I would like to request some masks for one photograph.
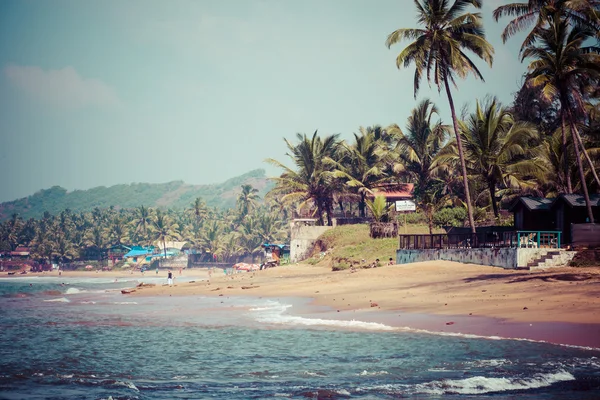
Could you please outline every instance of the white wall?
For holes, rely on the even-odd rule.
[[[314,244],[319,236],[328,230],[333,228],[329,226],[318,226],[310,225],[310,222],[304,221],[291,221],[291,228],[290,255],[290,262],[293,263],[299,262],[309,257],[312,252]]]

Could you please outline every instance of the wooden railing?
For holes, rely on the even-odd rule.
[[[439,234],[403,234],[399,235],[399,249],[446,249],[469,248],[560,248],[561,244],[561,231],[510,231],[506,232],[491,233],[487,232],[483,233]]]

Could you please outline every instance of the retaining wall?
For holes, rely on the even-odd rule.
[[[290,254],[290,262],[295,263],[303,260],[309,257],[313,249],[314,244],[319,236],[326,231],[333,228],[330,226],[315,226],[305,225],[301,223],[297,223],[291,222],[291,229]]]
[[[528,263],[545,255],[550,251],[556,251],[556,249],[505,248],[473,248],[469,249],[405,249],[397,250],[396,259],[396,264],[403,264],[416,262],[442,260],[476,264],[490,266],[495,266],[508,269],[523,268],[527,267]]]

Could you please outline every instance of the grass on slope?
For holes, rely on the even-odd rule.
[[[339,226],[327,231],[320,236],[316,244],[316,254],[306,262],[311,264],[328,265],[334,270],[346,269],[352,267],[367,267],[379,259],[379,265],[386,265],[391,257],[395,262],[398,243],[398,238],[375,239],[369,238],[369,224],[358,224]],[[427,225],[407,225],[406,230],[407,234],[420,234],[429,233]],[[404,227],[399,227],[400,233],[405,234]],[[434,233],[442,233],[442,230],[434,230]]]

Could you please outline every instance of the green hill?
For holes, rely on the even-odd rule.
[[[224,209],[234,207],[242,184],[249,184],[258,190],[262,199],[271,187],[271,183],[267,180],[264,169],[257,169],[219,184],[205,185],[190,185],[180,181],[175,181],[159,184],[140,183],[122,184],[109,187],[102,186],[86,190],[77,190],[70,192],[59,186],[41,190],[30,196],[12,201],[0,204],[0,221],[9,218],[12,214],[17,213],[25,219],[32,217],[40,218],[46,210],[52,214],[57,214],[68,208],[75,212],[83,212],[90,211],[96,208],[106,208],[113,206],[118,209],[133,208],[143,205],[150,207],[181,209],[190,207],[196,198],[201,197],[208,206]]]

